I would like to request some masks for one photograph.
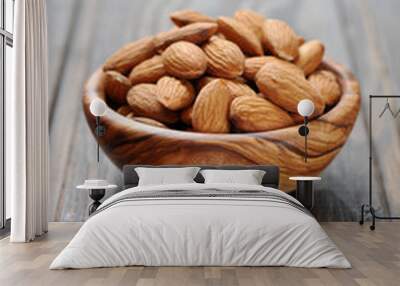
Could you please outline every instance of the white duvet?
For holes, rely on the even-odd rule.
[[[136,265],[156,266],[268,266],[318,267],[349,268],[350,264],[313,217],[288,204],[254,198],[187,198],[157,198],[119,202],[112,204],[115,200],[133,192],[176,190],[202,190],[206,187],[221,190],[260,190],[283,196],[290,200],[295,201],[292,197],[278,190],[255,185],[207,184],[181,184],[173,185],[135,187],[119,193],[109,198],[99,207],[104,209],[88,219],[68,245],[51,264],[49,269],[105,267]]]

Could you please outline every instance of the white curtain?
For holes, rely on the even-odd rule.
[[[10,242],[28,242],[47,231],[48,223],[47,218],[48,166],[48,85],[47,62],[47,29],[45,0],[15,0],[14,52],[13,94],[6,98],[6,186],[11,189],[11,231]]]

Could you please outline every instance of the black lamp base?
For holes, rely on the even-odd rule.
[[[313,208],[313,204],[314,200],[313,195],[313,181],[311,180],[298,180],[297,183],[297,198],[307,209],[311,211]]]
[[[105,189],[90,189],[89,192],[89,196],[93,201],[91,205],[89,207],[89,215],[90,215],[97,210],[97,209],[101,204],[100,200],[104,197],[105,193]]]

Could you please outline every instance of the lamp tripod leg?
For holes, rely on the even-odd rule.
[[[370,206],[370,210],[372,217],[372,224],[370,226],[370,230],[375,230],[375,223],[376,219],[375,210],[372,206]]]
[[[359,222],[360,225],[363,225],[364,223],[364,210],[365,206],[364,203],[361,207],[361,218]]]

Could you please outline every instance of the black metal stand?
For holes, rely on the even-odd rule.
[[[89,215],[90,215],[97,210],[101,203],[100,200],[104,197],[106,189],[90,189],[89,191],[89,195],[93,202],[89,207]]]
[[[298,130],[299,135],[304,137],[305,141],[305,148],[304,157],[304,161],[307,162],[308,153],[307,148],[307,136],[309,133],[309,128],[307,127],[308,123],[308,116],[304,117],[304,125],[300,126]]]
[[[400,217],[386,217],[377,215],[373,206],[372,197],[372,159],[373,161],[372,154],[372,100],[378,98],[400,98],[400,95],[370,95],[369,98],[369,203],[361,205],[361,217],[359,222],[361,226],[364,222],[364,215],[367,211],[371,214],[372,218],[372,223],[370,227],[371,230],[375,230],[375,225],[376,219],[387,220],[396,220],[400,219]]]
[[[96,136],[101,137],[105,135],[105,130],[106,132],[105,126],[100,123],[100,117],[98,116],[96,116],[96,125],[95,132]],[[97,161],[99,164],[99,144],[97,141]]]
[[[309,210],[311,211],[313,208],[314,204],[313,185],[313,181],[311,180],[298,180],[297,183],[296,196],[299,201]]]

